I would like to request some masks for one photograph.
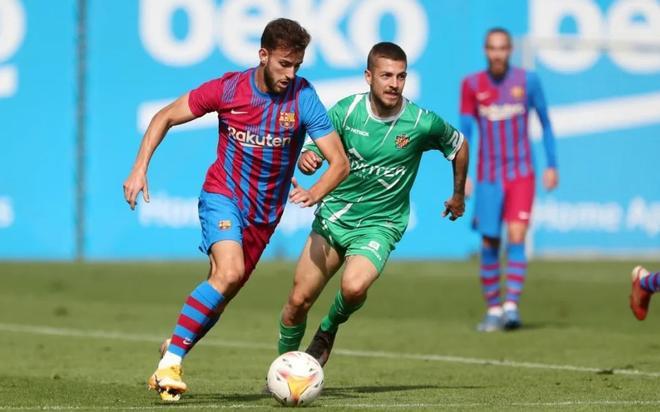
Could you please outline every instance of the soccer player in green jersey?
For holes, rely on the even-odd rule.
[[[468,147],[461,133],[434,113],[418,106],[401,95],[406,81],[407,59],[404,51],[396,44],[383,42],[375,45],[369,53],[365,78],[369,86],[369,92],[346,97],[337,103],[328,113],[342,141],[351,164],[349,177],[322,200],[318,207],[312,229],[297,264],[293,286],[282,312],[278,348],[280,353],[298,349],[305,331],[307,313],[330,278],[345,264],[340,290],[306,351],[324,365],[327,361],[339,326],[364,304],[369,288],[379,276],[392,250],[405,232],[410,212],[409,195],[416,176],[422,155],[425,151],[436,149],[453,162],[453,196],[445,202],[443,215],[455,220],[464,214],[464,191],[468,159]],[[298,166],[303,173],[310,174],[320,167],[324,159],[316,146],[310,142],[305,147]]]

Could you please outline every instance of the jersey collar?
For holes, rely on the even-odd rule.
[[[376,115],[372,112],[370,101],[370,93],[366,93],[366,97],[365,102],[368,115],[375,120],[385,123],[392,122],[398,120],[405,110],[408,102],[408,98],[402,97],[403,101],[399,112],[391,116],[387,117],[380,117]]]

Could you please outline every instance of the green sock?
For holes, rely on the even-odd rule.
[[[298,350],[301,342],[304,335],[306,326],[306,321],[298,325],[290,326],[285,326],[280,319],[280,328],[278,344],[278,349],[279,355],[290,351],[294,351]]]
[[[340,291],[338,291],[327,315],[321,320],[321,330],[328,332],[336,332],[340,324],[341,324],[347,321],[351,314],[358,310],[364,305],[365,301],[358,303],[360,304],[354,305],[348,304],[344,299]]]

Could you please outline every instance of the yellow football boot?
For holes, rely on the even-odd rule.
[[[169,367],[156,370],[147,381],[149,389],[156,390],[163,401],[178,401],[183,393],[187,390],[187,385],[182,381],[183,371],[181,365],[174,365]]]

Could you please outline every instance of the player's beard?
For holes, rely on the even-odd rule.
[[[267,88],[270,93],[274,93],[279,94],[283,92],[285,90],[278,90],[277,83],[277,82],[272,74],[269,70],[268,65],[264,66],[264,80]]]
[[[376,93],[372,93],[373,98],[376,104],[387,111],[393,110],[400,105],[402,98],[401,94],[399,92],[396,100],[384,99]],[[385,92],[383,92],[383,97],[385,96]]]
[[[506,60],[502,59],[503,60],[494,60],[490,62],[489,66],[489,70],[492,75],[497,78],[501,78],[502,77],[507,73],[508,69],[508,63]]]

